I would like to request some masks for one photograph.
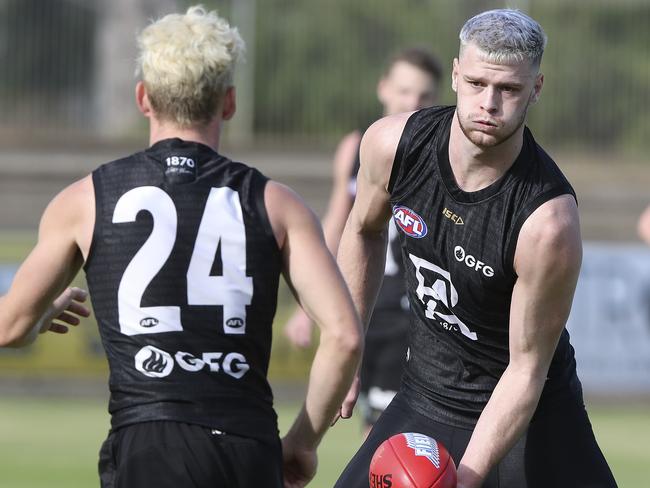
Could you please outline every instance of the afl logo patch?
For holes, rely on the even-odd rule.
[[[147,317],[140,320],[140,326],[146,328],[154,327],[155,326],[159,324],[159,320],[153,317]]]
[[[427,235],[427,227],[424,219],[415,212],[409,208],[404,206],[395,206],[393,209],[393,217],[397,225],[404,233],[410,237],[417,238],[417,239],[422,238]]]

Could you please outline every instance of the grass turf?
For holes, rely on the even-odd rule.
[[[97,454],[108,428],[108,418],[104,402],[97,400],[59,399],[26,397],[0,398],[0,486],[10,488],[85,488],[99,485],[96,472]],[[621,488],[639,488],[646,485],[650,469],[650,451],[647,446],[650,435],[650,409],[630,406],[590,407],[592,421],[596,434]],[[335,426],[328,434],[319,451],[320,467],[318,475],[309,486],[315,488],[330,488],[345,465],[360,444],[359,421],[353,420]],[[286,430],[299,406],[280,404],[278,410],[282,431]]]

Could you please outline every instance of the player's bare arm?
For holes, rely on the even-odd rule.
[[[338,262],[364,326],[366,328],[382,279],[385,262],[387,238],[387,225],[390,215],[389,193],[387,189],[394,159],[400,137],[410,114],[400,114],[383,118],[373,124],[366,132],[361,142],[360,155],[361,164],[357,180],[357,194],[343,233],[337,255]]]
[[[360,168],[357,178],[357,194],[343,233],[337,255],[337,260],[349,289],[356,308],[361,318],[365,332],[368,325],[373,307],[382,281],[385,265],[387,241],[387,225],[390,215],[389,194],[387,189],[398,143],[407,120],[410,114],[400,114],[383,118],[373,124],[365,133],[360,146]],[[347,418],[351,417],[359,389],[358,379],[353,386],[341,408],[341,417]]]
[[[355,131],[345,136],[338,145],[333,162],[333,185],[326,213],[322,221],[326,244],[332,254],[336,255],[341,235],[350,211],[353,201],[349,188],[350,175],[352,170],[358,149],[361,136],[359,132]],[[311,343],[312,323],[308,315],[298,306],[286,324],[284,332],[292,344],[299,347],[308,347]]]
[[[294,192],[276,182],[268,182],[265,193],[265,202],[278,244],[282,251],[284,264],[283,273],[301,306],[320,329],[320,342],[313,361],[304,406],[284,439],[285,477],[285,487],[303,486],[315,473],[315,450],[341,403],[350,386],[364,347],[360,323],[347,289],[331,254],[326,247],[318,220]]]
[[[513,291],[509,334],[510,362],[497,385],[478,422],[458,470],[458,488],[478,488],[489,471],[505,455],[524,432],[537,406],[557,343],[568,318],[580,268],[582,253],[577,207],[573,196],[565,195],[549,201],[535,211],[522,227],[516,248],[514,264],[518,278]]]
[[[638,233],[641,238],[648,244],[650,244],[650,206],[648,206],[642,214],[639,220],[638,225]]]
[[[68,329],[62,322],[76,326],[79,322],[77,315],[84,317],[89,315],[89,311],[83,304],[86,298],[86,292],[77,288],[66,289],[84,262],[84,257],[78,244],[85,237],[89,242],[92,231],[92,220],[89,224],[89,233],[83,225],[83,221],[87,218],[88,209],[94,209],[92,202],[87,200],[92,196],[92,183],[87,177],[68,187],[53,199],[42,216],[37,244],[18,271],[7,294],[0,299],[0,345],[5,346],[20,347],[31,343],[39,332],[51,331],[64,334]]]

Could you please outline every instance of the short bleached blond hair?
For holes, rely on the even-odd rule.
[[[137,71],[142,78],[152,108],[157,118],[171,122],[183,128],[209,123],[214,116],[228,87],[232,86],[234,69],[237,60],[243,53],[244,43],[237,30],[214,11],[208,12],[201,6],[192,6],[183,14],[170,14],[152,23],[142,31],[137,40],[139,52]]]
[[[498,64],[505,64],[520,63],[526,60],[530,61],[534,66],[539,67],[547,41],[547,37],[539,23],[524,13],[515,9],[495,9],[478,14],[467,21],[462,28],[459,36],[461,44],[460,50],[472,42],[485,54],[486,61]]]

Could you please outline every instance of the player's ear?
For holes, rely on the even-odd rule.
[[[224,98],[222,110],[222,120],[230,120],[234,115],[236,111],[236,91],[234,86],[232,86],[227,88]]]
[[[451,76],[452,74],[452,91],[457,92],[458,69],[458,67],[459,62],[458,58],[454,58],[453,61],[452,67],[452,71]]]
[[[533,104],[537,103],[539,99],[541,92],[544,80],[544,75],[541,73],[539,73],[536,78],[535,83],[531,97],[530,103]]]
[[[140,111],[144,116],[148,118],[152,116],[152,111],[144,83],[142,81],[138,81],[135,88],[135,93],[136,103]]]

